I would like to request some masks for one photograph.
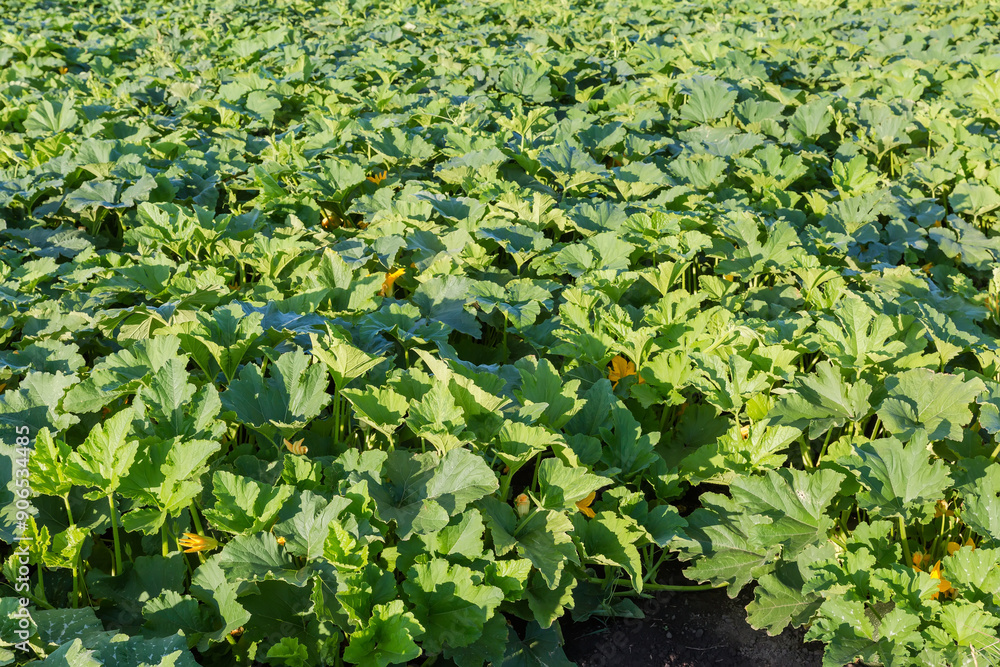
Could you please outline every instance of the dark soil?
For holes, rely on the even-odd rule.
[[[659,592],[653,598],[635,601],[646,617],[642,619],[591,619],[582,623],[563,622],[566,655],[580,667],[817,667],[822,663],[823,644],[817,642],[803,643],[804,630],[788,630],[774,638],[754,629],[746,622],[746,605],[753,599],[752,586],[747,586],[736,599],[730,599],[724,589],[692,592]],[[689,583],[678,572],[667,578],[672,583]]]

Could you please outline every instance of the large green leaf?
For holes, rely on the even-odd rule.
[[[962,428],[972,420],[970,405],[985,389],[984,383],[976,378],[965,382],[961,376],[937,373],[927,369],[913,369],[885,379],[888,395],[882,402],[877,411],[890,433],[904,439],[909,439],[919,430],[925,431],[929,440],[951,439],[962,440]]]
[[[943,462],[939,460],[930,461],[930,454],[926,448],[926,442],[916,438],[906,447],[896,438],[886,438],[856,446],[852,454],[839,460],[843,465],[856,474],[864,489],[858,496],[859,507],[877,517],[888,518],[901,517],[907,520],[928,510],[931,504],[942,497],[951,480]]]
[[[422,643],[425,651],[438,652],[447,646],[454,648],[470,645],[480,637],[485,623],[493,614],[504,597],[499,588],[474,582],[472,570],[460,565],[450,565],[445,559],[435,558],[428,563],[415,565],[408,573],[402,586],[410,603],[420,610],[425,632]]]

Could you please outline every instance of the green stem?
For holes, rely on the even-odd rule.
[[[121,548],[118,527],[117,511],[113,499],[113,495],[109,493],[108,498],[111,515],[115,560],[112,575],[122,574],[122,561]]]
[[[514,473],[511,469],[508,474],[502,476],[499,491],[499,497],[502,502],[506,502],[509,492],[509,487]]]
[[[78,567],[74,566],[72,569],[73,586],[72,599],[72,608],[78,608],[78,603],[80,595],[79,590],[79,572]]]
[[[818,467],[822,459],[826,452],[833,432],[832,426],[828,431],[819,455],[816,460],[816,464],[812,467]]]
[[[723,583],[718,585],[712,584],[690,585],[673,585],[649,583],[643,583],[643,590],[660,591],[698,591],[711,590],[724,587],[728,584]],[[618,586],[625,586],[632,587],[633,583],[627,579],[616,579],[611,581],[611,583]],[[587,581],[591,583],[604,584],[606,580],[597,578],[588,578]],[[627,591],[622,593],[616,593],[628,595],[631,591]]]
[[[880,416],[876,414],[875,423],[871,435],[871,439],[875,439],[881,426]]]
[[[72,512],[69,502],[68,493],[62,496],[68,519],[70,525],[73,525],[75,523]]]
[[[43,573],[44,567],[40,561],[37,568],[38,582],[38,588],[41,594],[42,599],[47,601],[47,597],[45,594],[44,577]]]
[[[664,403],[662,406],[662,411],[660,423],[660,432],[663,433],[665,429],[666,422],[670,413],[670,409],[668,405]]]
[[[336,391],[334,395],[332,413],[333,411],[334,423],[333,435],[335,444],[339,445],[341,442],[341,413],[339,407],[340,407],[339,403],[340,399],[339,391]]]
[[[809,442],[803,434],[799,439],[802,460],[805,469],[810,469],[814,468],[811,457],[811,450]]]
[[[518,524],[515,528],[513,536],[517,537],[522,528],[528,524],[533,516],[538,512],[538,508],[533,508],[524,518],[519,520]],[[596,580],[598,583],[604,580]]]
[[[906,567],[912,566],[913,562],[912,557],[907,540],[904,519],[900,516],[898,520],[900,532],[900,536]]]
[[[1000,444],[999,442],[996,448],[995,448],[990,456],[990,461],[995,461],[997,457],[1000,452]]]

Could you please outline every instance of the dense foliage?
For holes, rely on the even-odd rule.
[[[574,1],[434,2],[136,0],[0,2],[0,452],[3,581],[0,585],[0,665],[40,660],[47,665],[390,665],[425,658],[459,666],[565,665],[557,619],[638,613],[633,597],[663,587],[663,563],[679,557],[693,586],[757,587],[747,620],[771,633],[800,626],[827,645],[824,664],[981,665],[997,660],[1000,617],[1000,296],[1000,16],[995,3]],[[29,432],[32,518],[18,530],[15,509],[16,437]],[[31,599],[30,651],[15,650],[16,614],[21,596]],[[17,593],[16,535],[30,545],[30,591]]]

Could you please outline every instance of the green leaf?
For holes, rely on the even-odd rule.
[[[658,458],[654,450],[660,436],[658,432],[648,432],[644,434],[639,423],[633,416],[630,410],[620,403],[616,403],[611,407],[612,428],[599,428],[602,440],[608,445],[602,450],[602,461],[610,468],[625,478],[637,475],[653,464]]]
[[[90,493],[85,497],[92,499],[111,494],[117,489],[122,478],[132,465],[139,448],[138,440],[128,440],[135,414],[131,408],[127,408],[112,416],[103,424],[96,425],[79,448],[71,454],[66,470],[68,477],[78,484],[91,487],[97,487],[98,491]]]
[[[538,155],[538,161],[552,173],[565,191],[584,184],[606,178],[607,172],[591,158],[589,154],[567,143],[567,141],[557,145],[544,148]]]
[[[950,636],[961,646],[971,646],[979,649],[983,649],[995,647],[997,643],[997,636],[995,628],[1000,624],[1000,618],[986,611],[982,602],[973,603],[962,600],[956,600],[950,604],[943,606],[940,617],[941,625]]]
[[[202,368],[209,368],[209,359],[213,360],[226,378],[227,383],[231,383],[239,367],[247,353],[263,333],[261,325],[263,314],[256,312],[247,313],[237,304],[231,304],[213,309],[212,314],[198,313],[198,319],[200,326],[187,333],[178,334],[182,347],[191,354]]]
[[[773,562],[780,550],[780,545],[767,545],[757,542],[754,537],[759,531],[758,524],[767,522],[767,518],[745,512],[736,501],[714,493],[705,493],[700,498],[702,506],[686,517],[688,524],[684,536],[678,537],[674,544],[680,550],[679,559],[686,561],[695,560],[695,564],[685,570],[685,576],[699,582],[708,581],[715,585],[728,584],[729,597],[735,597],[743,587],[753,579],[759,578],[773,569]]]
[[[328,501],[323,497],[309,491],[301,491],[293,502],[287,504],[282,508],[281,515],[290,517],[277,523],[274,527],[274,534],[286,538],[285,549],[294,555],[310,560],[315,559],[324,554],[324,546],[330,533],[332,522],[352,503],[349,499],[337,496]]]
[[[481,458],[464,449],[452,449],[441,458],[436,453],[414,454],[397,450],[390,453],[384,471],[386,482],[370,477],[369,489],[383,520],[396,522],[400,539],[406,539],[413,532],[423,534],[435,532],[447,526],[450,517],[462,513],[467,505],[500,488],[496,476]]]
[[[680,107],[680,117],[686,120],[694,121],[698,123],[705,123],[722,117],[732,109],[737,99],[737,92],[727,83],[708,76],[699,76],[694,78],[687,88],[688,100]]]
[[[839,368],[826,361],[817,364],[815,374],[799,375],[788,388],[795,391],[782,397],[768,415],[779,423],[802,428],[809,426],[811,438],[822,434],[831,428],[838,428],[849,422],[861,422],[871,412],[870,399],[873,388],[863,379],[852,385],[845,382]]]
[[[591,493],[611,484],[611,480],[588,472],[586,468],[568,466],[556,458],[550,458],[542,461],[538,467],[539,505],[546,509],[559,511],[566,510],[576,510],[576,503],[584,499]]]
[[[55,651],[47,656],[43,661],[37,661],[39,665],[46,667],[102,667],[103,663],[95,658],[95,651],[84,649],[82,642],[79,638],[74,638],[71,642],[64,644]]]
[[[283,437],[290,437],[310,420],[318,415],[321,409],[330,402],[331,396],[326,393],[327,377],[322,366],[310,363],[310,357],[304,352],[298,350],[281,355],[271,368],[266,382],[259,366],[252,364],[246,365],[221,398],[224,408],[235,412],[241,421],[277,443],[278,430]]]
[[[381,432],[388,438],[392,439],[392,434],[402,425],[409,405],[407,399],[389,387],[368,387],[364,389],[341,389],[341,395],[351,403],[359,420]]]
[[[932,463],[924,441],[915,438],[905,449],[902,443],[894,438],[874,440],[855,447],[852,455],[840,459],[840,463],[856,474],[864,489],[858,496],[859,507],[877,517],[884,518],[902,517],[909,522],[918,511],[929,511],[929,506],[942,497],[951,480],[943,461],[937,459]]]
[[[592,562],[604,565],[621,567],[629,576],[637,593],[642,593],[642,567],[638,550],[635,545],[645,534],[631,517],[616,516],[613,512],[601,511],[593,519],[587,519],[581,514],[574,516],[575,533],[582,541],[586,557]]]
[[[253,535],[238,536],[224,546],[221,552],[211,558],[211,562],[215,563],[225,574],[227,578],[233,581],[265,581],[273,579],[284,581],[299,587],[304,586],[309,580],[308,567],[300,569],[295,564],[289,554],[285,553],[274,537],[268,533],[258,533]]]
[[[430,653],[437,653],[445,647],[462,647],[473,643],[481,636],[484,625],[503,599],[502,591],[495,587],[478,583],[473,578],[473,571],[460,565],[450,565],[445,559],[435,558],[428,563],[415,565],[410,569],[402,586],[410,603],[420,610],[425,632],[422,642],[423,649]]]
[[[464,411],[459,407],[449,389],[448,382],[435,379],[431,389],[418,401],[410,405],[406,422],[415,435],[428,441],[442,454],[468,442],[470,438],[462,437],[465,430],[466,421]]]
[[[169,590],[144,604],[142,613],[146,621],[144,628],[154,636],[165,637],[181,633],[187,638],[189,644],[195,644],[213,625],[210,620],[210,611],[205,607],[200,607],[197,599]]]
[[[814,593],[803,593],[804,578],[800,563],[786,561],[781,563],[775,571],[761,576],[754,591],[754,600],[747,605],[747,622],[757,630],[766,630],[769,636],[776,636],[789,626],[798,627],[807,623],[822,603],[822,598]]]
[[[961,514],[962,521],[978,533],[993,540],[995,544],[1000,544],[1000,463],[993,463],[985,468],[983,476],[975,480],[975,484],[967,485],[962,489],[964,501]]]
[[[827,532],[833,525],[833,521],[827,514],[828,507],[841,488],[846,476],[833,470],[823,469],[810,472],[785,468],[778,471],[768,471],[765,477],[738,477],[731,484],[732,498],[747,511],[768,517],[772,522],[755,526],[761,544],[780,544],[784,547],[782,555],[786,559],[793,559],[808,546],[826,539]]]
[[[345,388],[348,383],[366,373],[381,362],[382,358],[371,355],[357,348],[348,342],[332,335],[321,339],[314,334],[310,334],[311,348],[311,353],[325,364],[333,379],[335,386],[339,389]]]
[[[585,404],[584,400],[578,398],[579,380],[571,380],[564,385],[555,368],[547,359],[522,358],[515,363],[522,379],[522,390],[514,392],[521,404],[526,406],[532,404],[545,404],[540,421],[554,429],[558,429],[565,425]]]
[[[278,664],[286,664],[290,667],[304,667],[308,660],[309,654],[307,647],[300,644],[298,639],[294,637],[282,637],[278,644],[273,645],[268,651],[266,655],[268,662],[274,662]]]
[[[536,571],[532,572],[528,581],[525,591],[529,608],[540,627],[545,628],[551,627],[554,622],[566,614],[566,608],[574,607],[574,590],[579,582],[569,569],[564,569],[556,586],[551,588],[540,573]]]
[[[477,510],[471,509],[462,514],[460,520],[446,527],[426,540],[430,550],[443,556],[461,556],[471,561],[481,557],[483,553],[483,535],[485,528],[482,516]]]
[[[258,532],[269,526],[282,507],[294,492],[294,487],[287,485],[274,487],[251,478],[238,476],[220,469],[213,476],[213,494],[217,500],[215,506],[204,511],[205,516],[217,529],[238,534],[250,534]]]
[[[213,611],[219,622],[213,623],[213,627],[218,628],[213,632],[207,633],[200,646],[200,650],[206,650],[209,640],[216,642],[224,641],[226,636],[249,621],[251,615],[237,600],[240,584],[228,578],[226,573],[220,566],[215,557],[202,564],[195,570],[191,578],[190,593]]]
[[[888,377],[885,382],[889,394],[881,403],[877,411],[889,432],[904,440],[911,438],[918,430],[925,430],[929,440],[934,441],[944,439],[962,441],[962,427],[969,423],[973,416],[969,406],[986,388],[984,383],[976,378],[966,382],[961,376],[937,373],[928,369],[918,368]]]
[[[42,100],[27,116],[24,120],[24,128],[30,133],[58,134],[73,129],[79,121],[79,117],[74,108],[74,101],[71,97],[62,102],[53,102],[49,100]]]
[[[578,555],[569,533],[573,528],[569,519],[562,513],[542,510],[531,514],[520,523],[514,532],[519,555],[529,559],[542,576],[549,587],[553,588],[558,584],[562,572],[567,562],[579,563]]]
[[[394,600],[385,604],[376,605],[373,609],[371,617],[365,626],[351,634],[350,642],[344,653],[344,660],[365,667],[385,667],[389,665],[407,663],[421,655],[421,648],[413,641],[423,636],[424,628],[411,612],[407,611],[402,600]]]
[[[37,433],[34,445],[34,451],[28,461],[31,489],[37,493],[46,495],[63,496],[71,490],[73,483],[66,473],[66,466],[72,450],[70,446],[61,440],[55,440],[47,427]]]

